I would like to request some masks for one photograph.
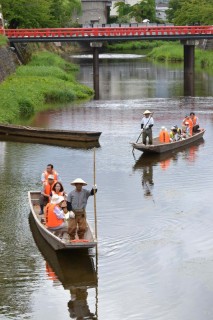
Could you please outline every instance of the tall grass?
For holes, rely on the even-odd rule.
[[[32,59],[28,65],[17,68],[16,73],[5,80],[0,86],[0,94],[1,98],[0,105],[0,122],[7,123],[13,123],[18,121],[18,120],[31,117],[36,112],[49,108],[49,103],[61,103],[68,102],[80,99],[87,99],[93,96],[93,90],[83,85],[76,82],[75,75],[78,68],[76,65],[69,63],[57,55],[49,52],[40,52],[33,55]]]
[[[163,44],[165,42],[161,41],[146,41],[143,40],[139,41],[130,41],[113,44],[109,44],[107,45],[107,49],[111,51],[119,51],[136,50],[140,50],[151,49],[159,46]]]
[[[166,62],[172,61],[170,62],[179,61],[184,61],[183,45],[176,43],[169,43],[161,46],[157,48],[154,48],[147,56],[159,61],[168,61]],[[211,51],[205,51],[198,48],[195,48],[195,64],[197,68],[208,68],[209,70],[213,69],[213,52]]]
[[[0,35],[0,47],[3,46],[5,46],[8,42],[8,40],[6,36],[2,35]]]

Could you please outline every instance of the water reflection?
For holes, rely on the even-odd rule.
[[[189,162],[194,163],[196,159],[199,148],[204,142],[204,138],[194,143],[192,146],[179,148],[177,151],[168,152],[160,154],[149,154],[143,153],[140,157],[135,163],[133,167],[133,171],[140,170],[142,171],[141,179],[145,197],[151,197],[154,186],[153,171],[153,167],[159,165],[162,171],[168,170],[172,164],[178,161],[178,158],[182,158],[181,157]],[[133,154],[135,159],[134,152]]]
[[[94,147],[98,148],[101,146],[100,145],[99,141],[89,141],[85,142],[79,141],[67,141],[59,140],[53,139],[55,140],[49,139],[44,139],[29,137],[18,137],[7,135],[0,135],[0,141],[6,141],[19,142],[32,144],[41,144],[57,146],[69,148],[78,149],[86,149],[88,150],[94,148]]]
[[[70,299],[67,304],[70,318],[75,319],[97,319],[97,274],[93,259],[88,250],[82,251],[78,251],[78,250],[66,252],[62,250],[57,252],[52,249],[46,241],[42,238],[32,217],[30,214],[29,220],[32,233],[35,241],[39,249],[46,261],[46,273],[47,277],[53,284],[53,286],[59,286],[62,284],[64,289],[70,291]],[[88,299],[89,293],[92,289],[96,291],[95,307],[93,306],[96,311],[94,313],[90,311],[90,307],[88,303]]]

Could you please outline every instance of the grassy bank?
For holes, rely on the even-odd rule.
[[[75,81],[75,75],[78,70],[77,66],[67,62],[58,55],[48,52],[38,52],[33,55],[31,61],[25,66],[21,66],[17,68],[16,73],[6,79],[0,86],[0,94],[1,98],[0,107],[0,122],[5,123],[14,123],[21,119],[30,117],[37,112],[50,108],[50,104],[59,103],[65,103],[80,99],[90,99],[93,95],[93,90]]]
[[[168,62],[182,62],[184,58],[183,55],[183,46],[178,42],[156,41],[130,41],[128,42],[123,42],[115,44],[109,45],[107,47],[108,50],[113,51],[120,51],[151,50],[146,56],[157,61]],[[206,68],[213,69],[213,51],[206,51],[196,48],[195,51],[195,59],[196,67],[201,68]]]
[[[167,61],[165,62],[174,61],[172,62],[179,61],[183,61],[184,57],[183,52],[183,45],[182,45],[178,43],[167,43],[169,44],[164,44],[161,46],[153,49],[147,56],[155,60],[160,61]],[[200,68],[204,68],[213,69],[213,52],[211,51],[205,51],[198,48],[196,48],[195,51],[195,63],[196,67]]]
[[[164,42],[162,41],[129,41],[125,42],[122,42],[114,44],[108,44],[107,46],[107,50],[114,51],[118,51],[137,50],[143,50],[150,49],[161,46]]]
[[[5,46],[8,42],[8,41],[7,37],[6,37],[2,35],[0,35],[0,47],[3,46]]]

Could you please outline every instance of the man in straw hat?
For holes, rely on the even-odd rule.
[[[75,186],[75,189],[68,194],[67,203],[67,207],[68,211],[73,211],[75,215],[75,219],[70,219],[68,222],[68,232],[72,240],[76,239],[75,238],[77,228],[78,226],[78,231],[77,231],[79,239],[83,239],[86,231],[87,226],[86,219],[86,211],[85,211],[87,203],[89,196],[94,195],[94,193],[98,191],[95,185],[90,191],[82,187],[88,185],[85,181],[80,178],[78,178],[71,182],[71,185]]]
[[[154,119],[153,121],[152,113],[148,110],[146,110],[143,114],[144,116],[141,121],[142,136],[143,144],[147,145],[147,136],[148,138],[148,142],[151,146],[152,144],[152,128],[154,124]]]

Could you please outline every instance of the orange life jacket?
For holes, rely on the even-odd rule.
[[[54,177],[54,180],[57,181],[58,179],[58,175],[57,171],[53,170],[52,169],[52,173],[48,173],[46,170],[43,172],[44,176],[46,182],[48,180],[48,176],[51,175],[55,176]]]
[[[191,118],[187,119],[185,119],[183,120],[183,124],[184,126],[186,121],[187,123],[188,121],[190,130],[190,135],[192,135],[193,129],[193,122]]]
[[[192,120],[191,118],[193,125],[193,126],[197,125],[197,123],[198,119],[195,115]]]
[[[46,194],[50,195],[52,191],[52,189],[55,183],[55,180],[54,183],[50,185],[47,180],[44,184],[44,191],[42,191]]]
[[[46,207],[46,226],[49,228],[54,228],[59,226],[65,221],[62,219],[58,219],[55,213],[54,212],[54,208],[58,205],[54,204],[48,203]]]
[[[170,140],[169,133],[166,131],[161,131],[159,135],[159,141],[162,143],[166,143],[170,142]]]

